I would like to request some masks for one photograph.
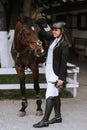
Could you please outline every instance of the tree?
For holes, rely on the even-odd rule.
[[[0,57],[1,67],[12,67],[13,65],[13,63],[10,51],[11,47],[14,37],[14,31],[16,23],[18,19],[19,13],[20,15],[20,11],[22,8],[22,11],[23,15],[31,17],[34,20],[38,19],[37,18],[37,13],[38,15],[37,9],[38,11],[41,7],[41,10],[39,11],[43,11],[43,9],[51,8],[52,7],[61,5],[65,3],[66,2],[72,2],[72,0],[53,0],[55,1],[51,0],[0,0],[0,40],[1,38],[0,42],[1,46],[0,44]],[[73,0],[73,2],[75,2],[78,0]],[[8,38],[9,36],[9,40]]]
[[[6,19],[5,10],[3,6],[2,2],[0,2],[0,59],[1,67],[11,67],[11,65],[9,61],[10,59],[10,54],[8,44],[8,40],[6,28]]]
[[[8,30],[9,30],[8,35],[9,40],[8,38],[9,44],[9,53],[11,51],[11,47],[13,42],[14,36],[14,32],[15,26],[18,20],[18,17],[20,12],[22,0],[13,0],[12,4],[10,5],[12,5],[11,8],[12,6],[11,11],[9,23]],[[12,58],[11,53],[10,54],[10,61],[8,62],[11,62],[11,65],[14,66],[14,62]]]

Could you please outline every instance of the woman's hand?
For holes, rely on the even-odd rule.
[[[58,80],[56,83],[56,87],[59,87],[63,85],[63,81],[62,80]]]

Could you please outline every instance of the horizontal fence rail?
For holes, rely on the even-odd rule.
[[[79,86],[79,82],[77,80],[77,76],[79,75],[77,75],[79,72],[79,67],[76,66],[76,65],[69,63],[67,63],[67,67],[68,67],[67,71],[68,75],[66,79],[67,81],[66,88],[73,88],[73,97],[76,97],[77,95],[77,89]],[[10,75],[17,74],[15,68],[0,68],[0,75],[8,75],[9,74]],[[10,89],[20,89],[20,85],[18,84],[0,84],[0,88],[1,90]],[[45,72],[45,65],[43,64],[42,63],[39,67],[39,72],[40,74],[44,74]],[[26,88],[29,89],[33,89],[33,83],[26,83]],[[40,88],[46,88],[46,83],[40,83]],[[27,70],[25,70],[25,74],[32,74],[31,70],[29,69]]]

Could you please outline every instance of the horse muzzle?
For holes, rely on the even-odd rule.
[[[36,52],[36,56],[39,57],[40,57],[45,55],[45,53],[44,49],[40,50],[37,50]]]

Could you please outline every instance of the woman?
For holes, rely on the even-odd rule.
[[[65,23],[63,22],[56,22],[58,23],[54,23],[52,27],[52,31],[54,39],[52,41],[49,46],[47,58],[46,63],[46,78],[47,82],[46,99],[46,104],[44,116],[42,120],[36,124],[33,125],[33,127],[38,128],[42,127],[46,127],[50,125],[48,124],[58,123],[62,122],[61,111],[61,104],[60,100],[59,91],[60,87],[64,85],[62,84],[66,82],[67,66],[68,49],[68,43],[65,38],[65,28],[64,30]],[[49,119],[51,112],[53,108],[54,107],[55,116],[50,121]]]

